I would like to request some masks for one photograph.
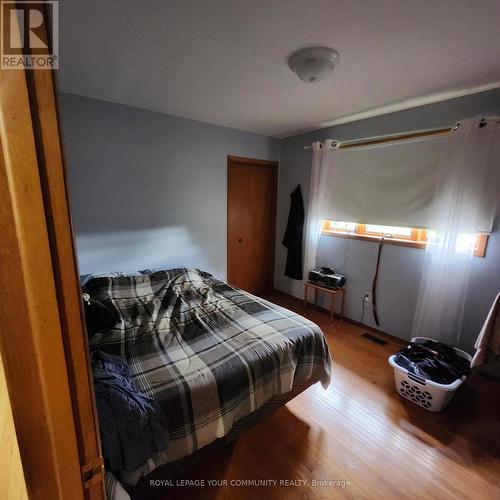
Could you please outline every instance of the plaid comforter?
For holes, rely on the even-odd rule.
[[[207,273],[192,269],[173,269],[127,275],[121,274],[97,275],[86,279],[83,287],[85,292],[115,308],[121,319],[114,329],[103,334],[96,334],[91,340],[91,348],[122,356],[128,363],[136,388],[157,400],[166,415],[170,440],[168,449],[154,456],[132,475],[120,479],[133,485],[144,474],[159,466],[186,456],[228,433],[235,422],[259,408],[272,398],[291,391],[294,385],[319,381],[326,387],[330,380],[330,354],[324,337],[318,326],[301,316],[222,282]]]

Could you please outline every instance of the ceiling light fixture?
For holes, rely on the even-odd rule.
[[[310,83],[320,81],[327,77],[333,70],[339,59],[339,54],[336,50],[326,47],[310,47],[295,51],[288,59],[288,65],[292,71],[296,73],[302,81]]]

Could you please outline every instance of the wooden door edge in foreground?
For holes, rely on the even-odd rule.
[[[60,139],[54,82],[50,71],[28,71],[27,75],[28,87],[42,189],[44,198],[55,282],[72,400],[80,461],[85,492],[92,499],[103,498],[103,462],[100,449],[100,443],[91,372],[87,336],[84,324],[84,317],[74,241],[71,223],[70,210]]]
[[[1,348],[24,472],[30,497],[45,499],[104,498],[102,463],[91,381],[88,366],[85,330],[82,319],[78,278],[59,138],[52,74],[49,70],[1,70],[0,121],[1,150],[0,165],[0,228],[2,235],[0,242],[0,296]]]
[[[271,255],[272,261],[270,283],[270,291],[273,287],[274,281],[276,232],[276,217],[277,199],[278,177],[278,167],[279,163],[275,161],[255,159],[228,155],[227,160],[227,239],[226,243],[227,247],[227,281],[231,285],[232,273],[232,268],[234,264],[232,261],[232,253],[230,250],[230,243],[232,236],[232,228],[230,223],[231,213],[231,208],[229,203],[230,197],[230,177],[233,166],[238,165],[257,167],[266,167],[272,169],[274,177],[274,184],[273,203],[274,205],[272,217],[272,227],[273,241],[271,247]]]

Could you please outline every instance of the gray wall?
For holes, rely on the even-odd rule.
[[[125,271],[158,266],[198,266],[222,278],[226,278],[226,159],[228,154],[280,161],[276,245],[275,288],[302,298],[302,283],[284,277],[286,251],[281,244],[289,208],[289,193],[301,182],[307,207],[311,153],[303,149],[304,145],[327,138],[348,139],[446,125],[465,117],[481,114],[500,114],[500,89],[286,138],[282,141],[258,135],[116,104],[67,94],[59,95],[66,161],[81,273],[117,270]],[[383,250],[379,288],[379,307],[382,330],[402,338],[408,338],[412,322],[423,260],[423,250],[386,245]],[[346,304],[347,316],[360,320],[362,297],[370,288],[377,248],[373,243],[322,236],[318,252],[319,264],[329,264],[346,274],[349,285]],[[496,292],[500,287],[500,210],[485,259],[474,258],[474,273],[469,289],[464,329],[463,347],[470,349]],[[367,309],[363,322],[373,325],[371,312]]]
[[[59,96],[64,153],[67,165],[74,226],[77,242],[80,272],[87,273],[116,270],[128,271],[154,267],[196,266],[226,279],[226,202],[227,154],[279,161],[280,141],[276,139],[163,114],[64,93]]]
[[[495,90],[421,107],[328,128],[287,138],[282,141],[278,202],[275,278],[275,288],[298,297],[303,297],[302,282],[284,277],[286,250],[281,244],[289,209],[289,195],[299,182],[302,186],[306,208],[309,185],[309,172],[312,153],[302,148],[314,141],[330,138],[345,140],[448,125],[463,118],[481,114],[500,115],[500,90]],[[387,245],[383,249],[378,291],[378,307],[382,330],[404,339],[409,338],[423,262],[423,250]],[[320,241],[318,252],[318,264],[328,264],[344,272],[348,281],[348,292],[346,296],[346,315],[360,321],[362,299],[365,293],[371,290],[371,281],[376,261],[377,245],[370,242],[323,236]],[[473,264],[473,277],[469,287],[464,325],[463,347],[470,350],[496,293],[500,290],[500,247],[499,210],[488,248],[486,258],[475,258]],[[374,327],[371,309],[367,309],[363,322]]]

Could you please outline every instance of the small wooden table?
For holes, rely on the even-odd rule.
[[[346,288],[345,286],[341,288],[331,288],[315,283],[309,281],[304,283],[304,309],[306,310],[309,302],[308,297],[309,293],[309,289],[313,288],[314,292],[314,304],[317,308],[317,300],[318,290],[331,295],[331,301],[330,314],[333,319],[334,311],[335,296],[339,294],[341,295],[341,308],[340,317],[343,322],[344,316],[344,300]]]

